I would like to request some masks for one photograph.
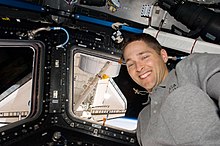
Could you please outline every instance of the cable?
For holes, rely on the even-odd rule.
[[[185,58],[186,58],[186,56],[182,56],[178,57],[179,56],[168,56],[168,59],[175,60],[173,61],[181,60]]]
[[[50,27],[45,27],[47,28],[43,27],[45,28],[39,28],[35,30],[29,31],[27,32],[29,40],[30,39],[34,39],[35,36],[38,32],[43,31],[50,31],[51,30]]]
[[[28,35],[29,39],[34,39],[35,36],[38,32],[43,31],[58,30],[63,30],[66,34],[67,37],[65,42],[62,44],[55,46],[58,48],[62,48],[66,45],[69,40],[69,34],[67,30],[62,27],[45,27],[43,28],[39,28],[35,30],[29,31],[28,30]]]
[[[160,32],[165,20],[167,15],[167,11],[165,11],[163,16],[160,22],[157,34],[156,35],[155,37],[156,39],[159,33]]]
[[[191,55],[193,52],[193,50],[197,41],[197,40],[196,38],[192,46],[190,53]]]
[[[149,93],[146,91],[142,91],[138,89],[134,88],[133,89],[135,93],[135,94],[146,95]]]
[[[151,103],[151,98],[148,93],[148,98],[146,102],[144,103],[142,103],[142,105],[146,106]]]
[[[63,48],[63,46],[65,46],[69,40],[69,34],[67,30],[62,27],[51,27],[51,30],[63,30],[66,34],[67,37],[65,42],[64,43],[57,46],[55,47],[59,48]]]

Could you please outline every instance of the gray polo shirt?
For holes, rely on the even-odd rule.
[[[151,104],[145,107],[141,112],[138,119],[137,136],[140,145],[145,146],[187,145],[195,146],[200,145],[208,146],[206,145],[220,146],[220,120],[217,114],[217,106],[210,97],[209,93],[215,96],[214,98],[219,99],[220,93],[214,94],[215,90],[211,90],[214,88],[207,88],[207,84],[213,87],[217,86],[216,90],[220,89],[220,78],[214,78],[214,80],[209,80],[213,77],[220,77],[220,55],[203,53],[204,54],[195,54],[191,55],[177,64],[175,70],[172,70],[163,82],[148,95],[151,99]]]

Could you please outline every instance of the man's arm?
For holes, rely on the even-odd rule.
[[[218,72],[212,76],[210,76],[212,77],[208,79],[207,84],[207,91],[208,95],[214,99],[218,102],[218,106],[220,109],[220,72]]]

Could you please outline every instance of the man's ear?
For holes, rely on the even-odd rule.
[[[168,57],[167,53],[165,49],[161,49],[160,54],[161,52],[161,56],[165,64],[166,62],[167,64],[168,58]]]

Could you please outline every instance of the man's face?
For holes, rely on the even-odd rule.
[[[132,79],[138,84],[146,89],[147,91],[151,92],[153,88],[160,84],[165,78],[168,74],[168,70],[165,63],[166,63],[168,59],[166,51],[162,49],[160,54],[159,54],[153,49],[149,47],[148,46],[144,41],[134,41],[126,46],[124,52],[124,57],[126,64],[128,72]]]

